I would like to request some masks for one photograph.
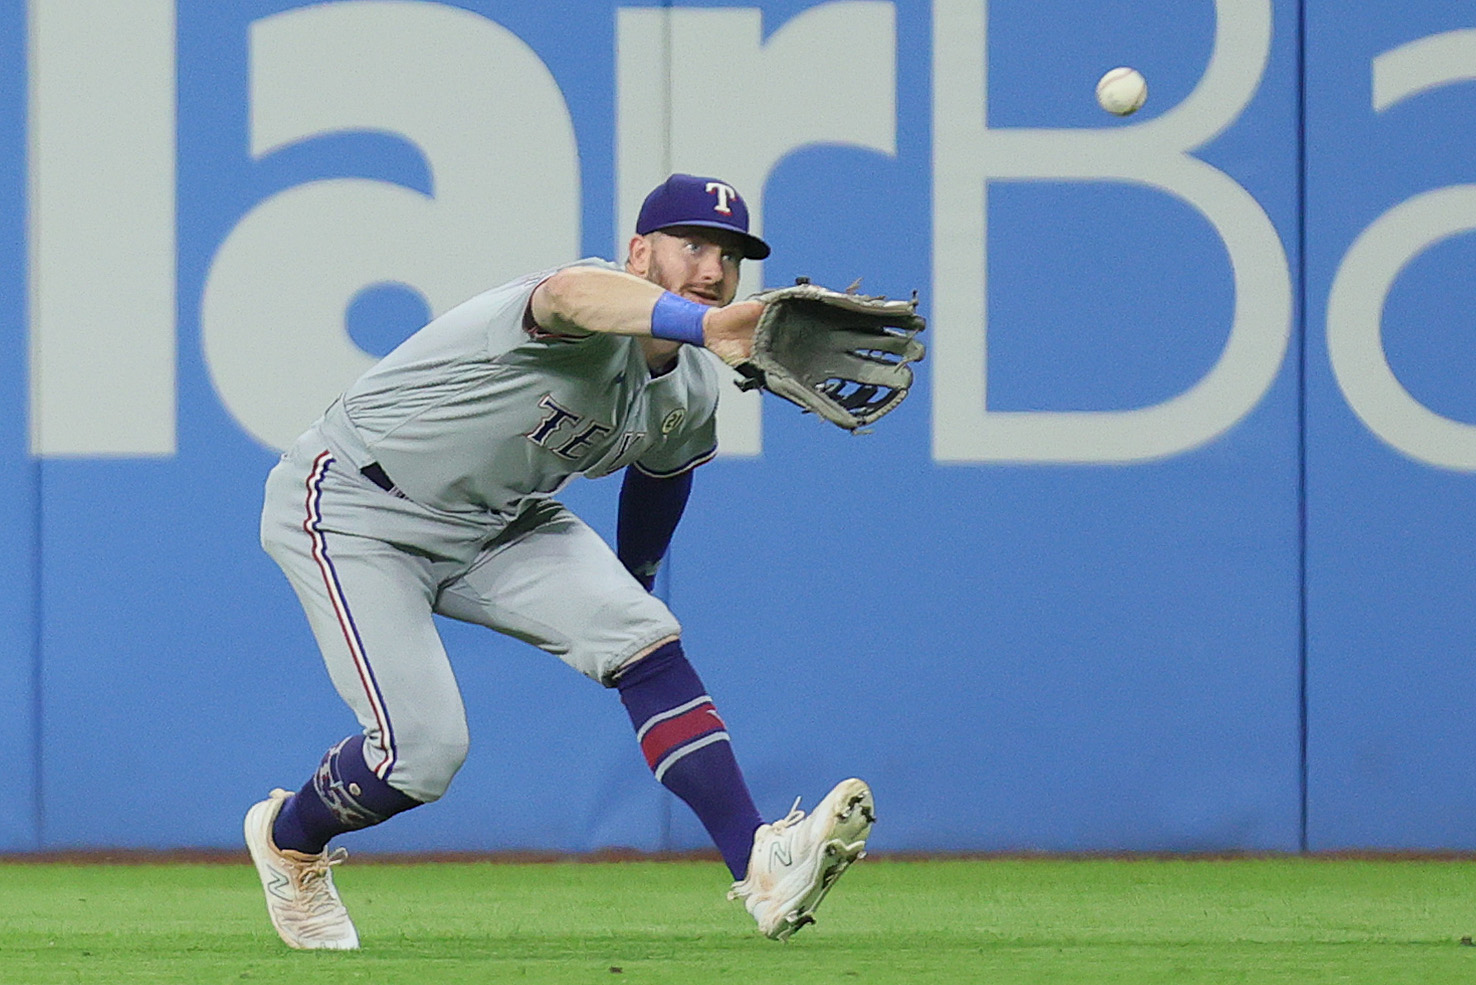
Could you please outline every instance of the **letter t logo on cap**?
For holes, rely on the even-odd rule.
[[[732,211],[728,204],[729,200],[737,197],[737,191],[729,185],[719,182],[713,181],[706,184],[705,191],[709,193],[715,193],[717,199],[714,210],[727,215],[731,215]]]

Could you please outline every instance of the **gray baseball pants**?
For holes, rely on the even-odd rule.
[[[439,799],[467,756],[468,723],[457,683],[432,617],[436,614],[487,627],[535,645],[607,687],[623,664],[661,641],[678,636],[681,628],[666,606],[636,583],[602,538],[558,502],[545,500],[532,504],[504,526],[486,516],[429,509],[382,489],[363,476],[314,429],[284,455],[268,476],[261,526],[261,544],[286,574],[305,611],[334,686],[364,727],[366,763],[391,785],[419,801]]]

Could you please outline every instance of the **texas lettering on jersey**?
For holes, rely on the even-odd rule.
[[[582,416],[556,403],[550,394],[544,394],[537,404],[546,411],[538,425],[524,435],[528,440],[571,462],[580,460],[598,442],[614,430],[612,426]],[[646,435],[645,431],[626,431],[620,436],[619,445],[611,466],[611,471],[629,464],[626,457],[634,458]]]

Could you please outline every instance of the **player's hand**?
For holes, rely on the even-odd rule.
[[[764,307],[763,301],[744,300],[722,307],[716,307],[706,313],[703,321],[704,347],[716,353],[726,364],[735,365],[748,359],[752,352],[753,335]]]

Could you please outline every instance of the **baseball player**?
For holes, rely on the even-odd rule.
[[[350,386],[281,458],[267,479],[261,543],[286,574],[305,610],[334,686],[362,726],[328,751],[312,776],[294,793],[279,788],[245,814],[245,835],[277,933],[294,949],[355,949],[358,934],[334,886],[331,871],[347,854],[329,841],[440,798],[469,748],[465,711],[433,614],[471,622],[528,641],[619,694],[654,777],[694,810],[734,876],[729,898],[743,900],[765,936],[782,940],[807,923],[835,880],[861,854],[874,817],[871,792],[860,779],[844,780],[807,816],[800,810],[766,825],[751,800],[722,718],[683,651],[678,621],[649,590],[689,495],[693,470],[716,453],[714,413],[721,376],[699,347],[733,364],[748,355],[763,301],[734,302],[742,258],[762,259],[771,248],[748,230],[748,208],[732,186],[715,179],[676,173],[645,198],[624,267],[594,258],[525,276],[474,297],[430,322]],[[616,551],[553,497],[575,475],[598,477],[622,471]]]

